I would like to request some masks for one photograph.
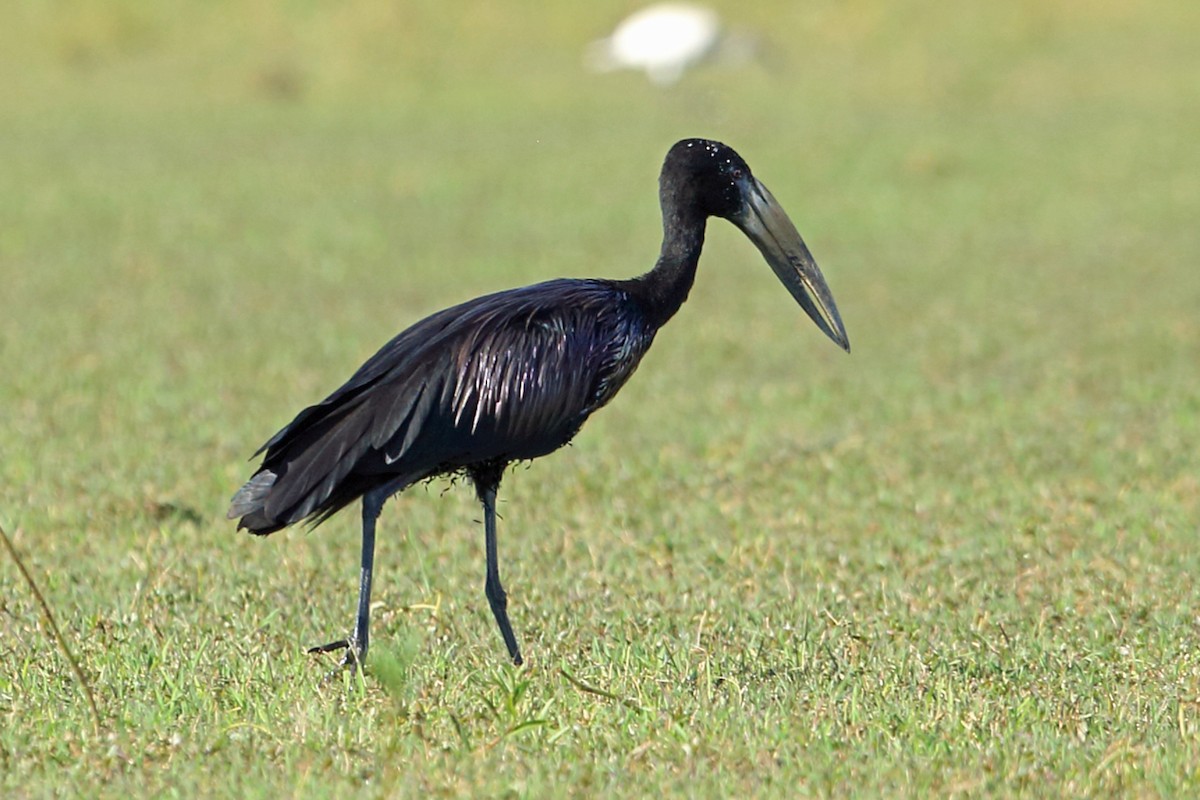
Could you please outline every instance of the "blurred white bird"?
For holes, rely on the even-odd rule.
[[[585,51],[585,65],[595,72],[606,72],[621,69],[643,69],[654,84],[665,86],[677,82],[688,68],[713,55],[717,49],[722,37],[721,23],[717,13],[710,8],[692,4],[668,2],[649,6],[634,13],[621,22],[610,37],[592,42]]]

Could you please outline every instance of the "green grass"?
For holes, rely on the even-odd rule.
[[[537,4],[351,3],[30,3],[9,9],[0,39],[0,514],[97,693],[101,733],[14,563],[0,565],[0,796],[372,796],[1194,796],[1200,789],[1200,549],[1200,262],[1200,14],[1195,3],[768,2],[737,12],[766,35],[766,63],[736,72],[702,68],[668,93],[634,75],[586,76],[578,51],[631,7],[617,2],[546,12]],[[668,145],[685,135],[711,135],[737,146],[799,224],[837,295],[855,350],[848,358],[821,337],[732,227],[714,222],[691,301],[664,331],[631,384],[564,451],[512,472],[501,491],[500,557],[527,668],[511,668],[484,599],[481,515],[467,488],[419,487],[388,504],[381,522],[371,673],[322,686],[329,663],[302,651],[349,630],[357,582],[357,514],[260,540],[236,533],[222,515],[255,447],[300,408],[331,389],[392,333],[426,313],[483,292],[560,275],[632,275],[651,266],[659,242],[655,174]]]

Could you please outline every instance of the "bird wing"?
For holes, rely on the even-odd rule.
[[[646,347],[637,348],[637,357],[632,359],[630,341],[641,343],[640,331],[623,292],[603,282],[554,281],[484,298],[458,310],[455,321],[405,365],[415,367],[385,374],[379,381],[404,399],[396,404],[375,431],[372,446],[382,449],[389,464],[410,457],[421,463],[436,460],[438,467],[535,457],[563,445],[576,431],[589,414],[612,397],[614,377],[627,378]]]
[[[623,291],[606,282],[560,280],[482,297],[430,316],[394,337],[328,398],[305,410],[264,445],[263,468],[278,476],[264,499],[267,517],[295,521],[327,506],[332,497],[341,507],[362,493],[365,476],[410,476],[403,484],[474,463],[532,458],[554,450],[570,439],[589,414],[609,399],[633,371],[653,336],[640,326]],[[349,501],[339,487],[353,489]]]

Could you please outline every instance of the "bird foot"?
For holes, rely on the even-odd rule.
[[[362,672],[365,652],[354,644],[352,639],[344,639],[309,648],[307,652],[311,654],[317,654],[334,652],[346,649],[346,653],[339,667],[328,674],[324,682],[332,681],[344,671]]]

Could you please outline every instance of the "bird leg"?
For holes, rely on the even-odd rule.
[[[348,651],[343,661],[343,668],[359,668],[365,660],[369,644],[370,598],[372,581],[376,523],[388,494],[380,492],[369,492],[362,497],[362,538],[360,587],[356,625],[353,637],[310,648],[308,653],[323,653],[344,649]]]
[[[485,520],[486,575],[485,594],[514,664],[520,666],[523,662],[507,613],[507,596],[500,579],[498,567],[495,501],[503,467],[472,473],[479,499],[483,505]]]

